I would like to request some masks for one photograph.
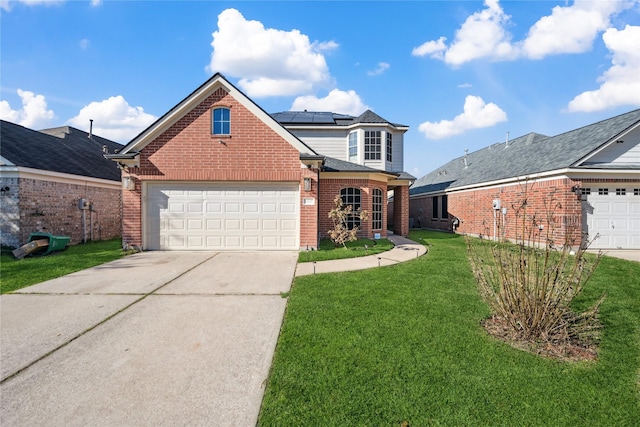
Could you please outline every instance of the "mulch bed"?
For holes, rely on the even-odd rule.
[[[510,345],[515,348],[545,357],[566,361],[576,362],[581,361],[592,361],[597,359],[597,346],[591,343],[574,342],[570,341],[548,342],[538,342],[521,339],[515,330],[502,318],[495,315],[481,322],[487,332],[494,337]]]

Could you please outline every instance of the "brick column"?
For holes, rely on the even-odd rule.
[[[394,205],[393,212],[394,210],[393,218],[394,234],[407,237],[409,230],[409,186],[400,186],[394,188]]]

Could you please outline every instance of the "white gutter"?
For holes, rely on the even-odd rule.
[[[2,166],[0,169],[0,177],[7,178],[15,178],[41,180],[77,185],[89,185],[95,187],[121,189],[121,182],[110,180],[63,173],[16,166]]]

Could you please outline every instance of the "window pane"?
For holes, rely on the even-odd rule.
[[[386,134],[386,161],[391,162],[392,160],[392,134],[388,132]]]
[[[349,161],[354,162],[358,161],[357,160],[357,142],[358,144],[357,137],[357,132],[353,132],[349,134],[349,143],[348,147],[349,153]]]
[[[344,204],[352,206],[352,214],[347,218],[346,223],[348,229],[353,229],[355,226],[360,227],[360,221],[359,217],[354,214],[360,208],[361,204],[361,194],[360,189],[356,188],[343,188],[340,193],[342,200]]]
[[[447,195],[443,195],[442,198],[442,203],[441,218],[443,219],[447,219],[448,217],[448,197]]]
[[[372,227],[374,230],[378,230],[382,229],[382,224],[383,200],[382,191],[379,189],[373,189],[372,208]]]
[[[230,135],[230,110],[227,108],[215,108],[212,113],[213,119],[213,128],[212,130],[214,135]]]
[[[381,131],[365,131],[365,160],[381,160]]]
[[[432,200],[432,217],[433,219],[437,219],[438,217],[438,210],[439,212],[438,205],[438,198],[439,197],[435,196],[431,198]]]

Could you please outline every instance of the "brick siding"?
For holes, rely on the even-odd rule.
[[[223,89],[218,89],[145,147],[140,153],[140,166],[131,169],[123,175],[135,178],[135,190],[124,190],[123,240],[130,245],[142,246],[142,181],[225,181],[248,182],[299,182],[302,188],[302,178],[316,174],[301,169],[298,151]],[[314,223],[309,221],[315,214],[314,206],[302,206],[302,198],[314,196],[301,191],[301,214],[300,245],[315,244],[317,232],[314,228]],[[231,135],[211,135],[211,112],[214,107],[230,107]]]
[[[494,211],[496,214],[496,222],[503,228],[506,239],[516,239],[516,233],[521,234],[521,230],[516,230],[517,224],[522,225],[516,218],[516,213],[526,193],[527,202],[526,211],[528,226],[535,219],[548,227],[547,221],[553,221],[555,231],[551,237],[556,244],[562,244],[566,235],[578,246],[581,236],[581,202],[573,192],[572,187],[581,183],[568,178],[558,178],[524,183],[517,183],[465,191],[456,191],[448,193],[448,221],[432,220],[432,197],[416,198],[411,199],[411,216],[420,219],[421,228],[451,230],[453,216],[461,220],[456,232],[464,234],[494,236]],[[492,206],[493,199],[499,199],[501,209],[495,212]],[[506,214],[502,214],[502,208],[506,208]]]
[[[387,191],[387,187],[386,183],[367,179],[335,179],[323,178],[320,184],[319,229],[321,238],[328,238],[328,231],[333,228],[332,220],[327,216],[334,207],[334,197],[340,194],[341,189],[353,187],[361,189],[361,208],[369,212],[369,219],[361,223],[361,227],[358,236],[364,238],[373,238],[375,234],[379,233],[381,238],[387,238],[387,232],[386,228],[387,220],[387,212],[385,205]],[[372,191],[377,188],[381,190],[383,195],[382,221],[383,229],[376,230],[372,230]]]
[[[83,213],[78,207],[78,199],[83,198],[92,203],[92,212],[86,211],[86,240],[103,240],[119,237],[121,233],[121,198],[120,189],[107,188],[90,185],[74,184],[24,178],[2,178],[0,186],[10,188],[2,197],[2,213],[1,222],[2,244],[13,247],[18,247],[28,242],[29,235],[34,232],[43,232],[71,237],[71,245],[84,241]]]

